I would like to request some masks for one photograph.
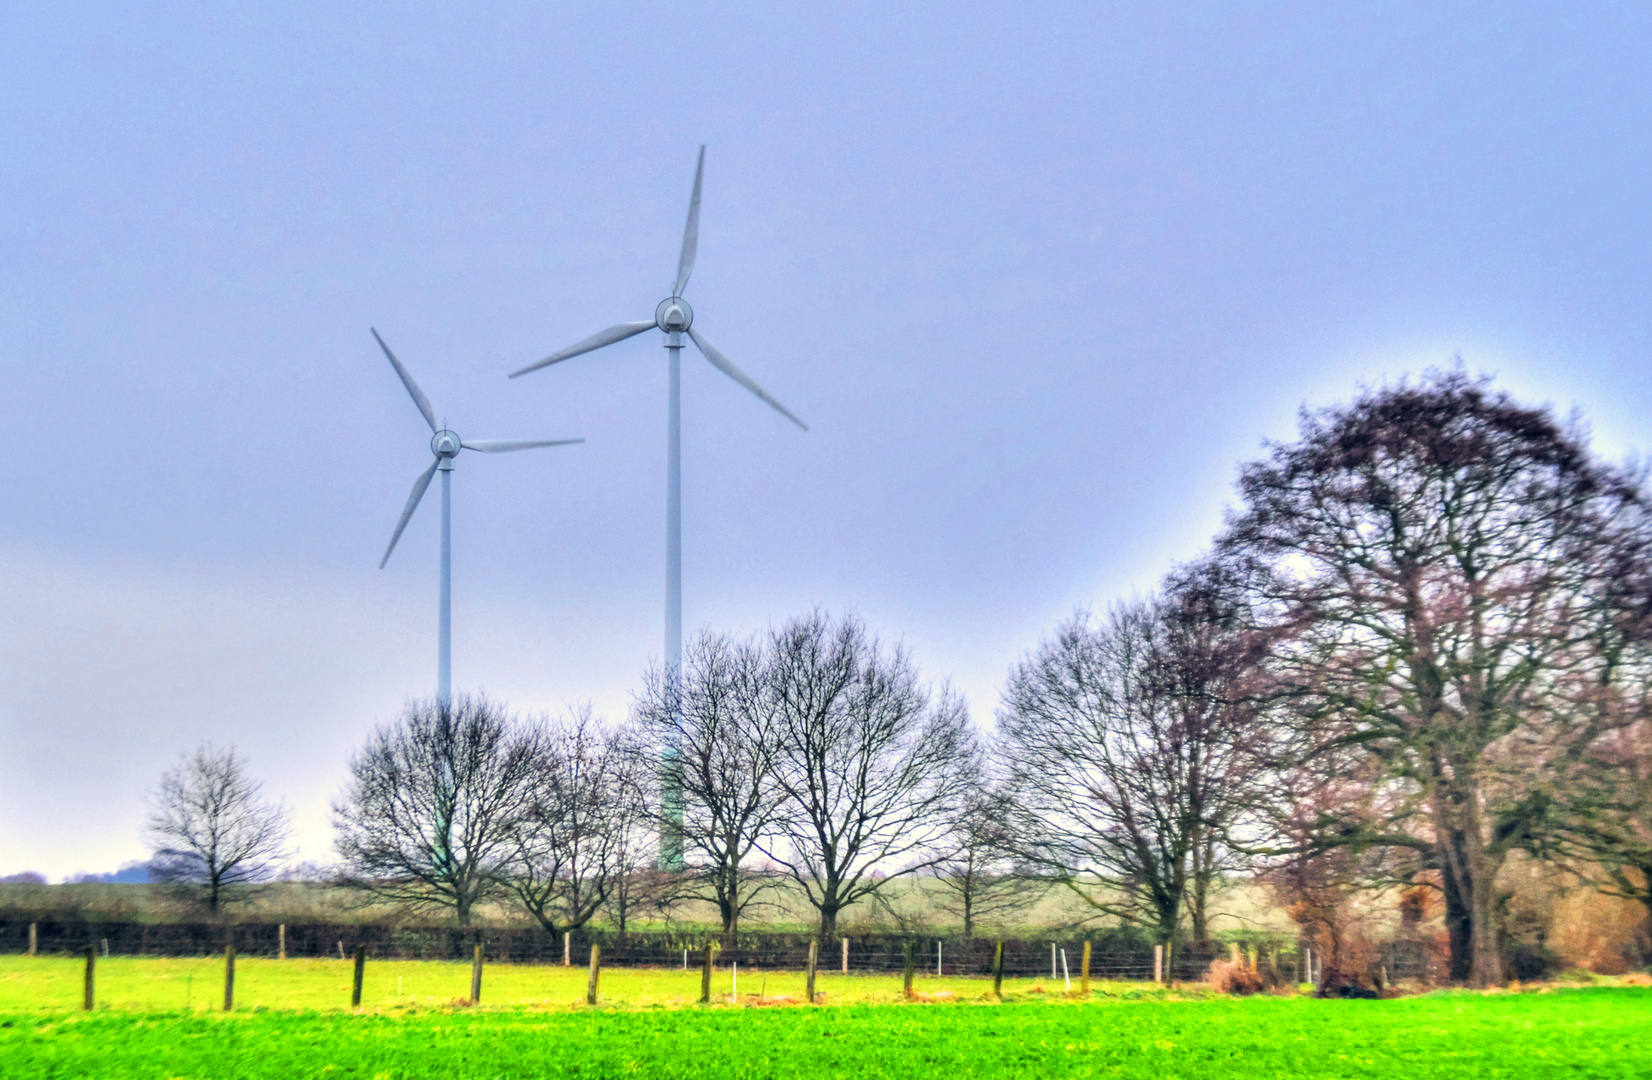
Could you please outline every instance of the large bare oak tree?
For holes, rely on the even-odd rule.
[[[1387,848],[1443,890],[1454,978],[1486,986],[1502,981],[1496,922],[1499,871],[1512,849],[1530,843],[1549,811],[1540,766],[1548,757],[1597,740],[1612,716],[1590,706],[1588,687],[1611,682],[1625,634],[1636,632],[1622,610],[1646,500],[1636,478],[1594,460],[1581,433],[1456,371],[1366,393],[1347,406],[1303,413],[1300,437],[1242,470],[1242,504],[1218,543],[1217,555],[1242,580],[1257,630],[1274,637],[1269,666],[1291,732],[1295,774],[1341,787],[1349,776],[1344,765],[1316,770],[1313,763],[1354,759],[1364,793],[1332,802],[1312,830],[1316,844]]]

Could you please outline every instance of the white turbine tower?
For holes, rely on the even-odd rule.
[[[462,449],[493,453],[583,443],[583,439],[536,440],[530,441],[490,440],[466,441],[438,422],[428,399],[376,330],[372,333],[434,434],[429,445],[435,460],[417,479],[379,565],[383,569],[436,472],[441,472],[441,537],[440,558],[437,697],[439,706],[445,709],[451,703],[451,475],[456,457]]]
[[[656,328],[664,333],[669,358],[667,455],[665,663],[668,693],[675,694],[680,685],[682,643],[680,354],[685,334],[714,366],[807,432],[808,426],[763,389],[693,327],[694,312],[682,295],[696,261],[705,146],[701,145],[675,281],[670,296],[659,303],[651,319],[617,324],[511,374],[514,378]],[[681,865],[681,835],[663,837],[661,864],[672,870]],[[673,791],[669,760],[662,802],[668,819],[681,813],[680,787]]]

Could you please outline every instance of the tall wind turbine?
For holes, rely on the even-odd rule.
[[[428,399],[376,330],[369,328],[433,433],[430,445],[434,461],[417,479],[379,565],[383,569],[435,474],[441,472],[441,527],[439,605],[437,701],[443,710],[451,703],[451,475],[456,457],[462,449],[493,453],[583,443],[583,438],[533,441],[490,440],[466,441],[438,422]]]
[[[671,294],[658,304],[652,318],[612,326],[511,374],[514,378],[657,328],[665,334],[664,344],[669,357],[667,454],[665,662],[668,693],[675,695],[680,687],[682,646],[680,354],[685,334],[712,365],[807,432],[808,426],[763,389],[693,327],[694,311],[682,295],[696,262],[705,145],[701,145],[677,271]],[[677,836],[664,838],[661,862],[668,869],[682,865],[680,830]],[[668,817],[681,812],[681,789],[672,790],[668,760],[666,788],[661,797]]]

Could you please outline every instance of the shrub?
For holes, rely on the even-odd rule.
[[[1211,965],[1205,979],[1207,985],[1218,992],[1237,995],[1247,995],[1257,993],[1264,989],[1264,983],[1259,973],[1248,966],[1241,960],[1238,964],[1228,960],[1216,960]]]

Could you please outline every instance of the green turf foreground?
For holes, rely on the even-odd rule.
[[[213,1078],[357,1077],[374,1080],[411,1078],[626,1077],[744,1078],[757,1077],[1026,1077],[1104,1076],[1153,1078],[1376,1077],[1416,1080],[1429,1077],[1652,1077],[1652,990],[1596,989],[1520,994],[1441,994],[1384,1002],[1324,1002],[1289,999],[1021,1004],[911,1005],[566,1012],[439,1010],[372,1014],[251,1012],[226,1016],[197,1013],[0,1014],[0,1077]]]

